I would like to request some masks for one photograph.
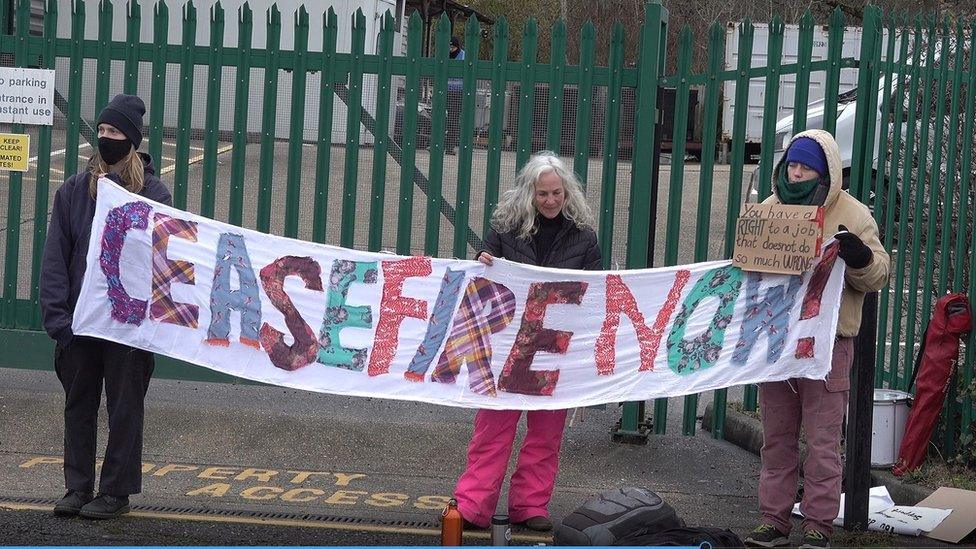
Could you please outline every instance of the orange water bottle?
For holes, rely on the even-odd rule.
[[[451,498],[441,517],[441,546],[462,546],[463,519],[461,514],[457,507],[457,499]]]

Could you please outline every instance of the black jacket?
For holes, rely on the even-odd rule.
[[[589,228],[581,229],[567,220],[556,235],[551,247],[544,257],[538,258],[532,240],[517,237],[515,232],[500,234],[493,228],[489,229],[484,240],[484,250],[493,256],[521,263],[546,267],[583,270],[602,270],[602,257],[595,232]]]
[[[71,328],[73,311],[78,298],[86,268],[86,259],[96,202],[89,193],[89,173],[85,171],[69,177],[56,192],[42,258],[39,287],[39,296],[44,328],[47,333],[63,347],[69,344],[73,336]],[[156,175],[149,154],[139,153],[145,164],[144,188],[140,194],[148,199],[168,205],[173,202],[169,191]]]

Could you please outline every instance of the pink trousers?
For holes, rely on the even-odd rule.
[[[467,466],[458,481],[455,492],[460,512],[465,519],[479,526],[487,527],[495,511],[508,465],[521,411],[515,410],[483,410],[476,414],[473,436],[469,444]],[[567,410],[527,411],[527,434],[519,452],[516,469],[511,478],[508,502],[508,513],[512,522],[521,522],[536,516],[548,516],[548,509],[558,469],[558,459]]]
[[[826,381],[802,379],[759,384],[760,410],[764,436],[759,491],[760,512],[764,522],[785,533],[791,532],[790,514],[795,501],[799,468],[799,438],[801,425],[805,434],[807,457],[803,464],[804,490],[800,509],[804,516],[802,527],[804,531],[816,530],[829,537],[833,531],[832,521],[838,516],[842,476],[842,463],[839,448],[843,418],[847,408],[850,369],[853,359],[853,339],[840,337],[835,343],[831,370]]]

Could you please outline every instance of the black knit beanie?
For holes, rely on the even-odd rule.
[[[143,116],[146,110],[143,100],[134,95],[119,94],[114,97],[98,116],[97,124],[106,123],[115,127],[119,130],[129,139],[137,150],[140,146],[142,139]]]

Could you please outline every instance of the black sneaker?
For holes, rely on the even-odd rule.
[[[830,547],[829,538],[821,532],[814,530],[807,530],[804,535],[801,545],[799,545],[799,549],[824,549]]]
[[[130,511],[129,501],[127,496],[113,496],[104,494],[100,494],[90,502],[82,507],[80,511],[80,516],[91,519],[112,519]]]
[[[744,543],[747,546],[773,548],[771,547],[785,546],[789,544],[788,535],[781,532],[771,524],[762,524],[755,529],[745,538]]]
[[[544,532],[552,530],[553,524],[550,518],[543,516],[535,516],[516,524],[531,530],[539,532]]]
[[[75,516],[78,515],[82,507],[94,499],[92,494],[73,490],[69,490],[61,500],[56,505],[53,511],[55,515],[65,517]]]

